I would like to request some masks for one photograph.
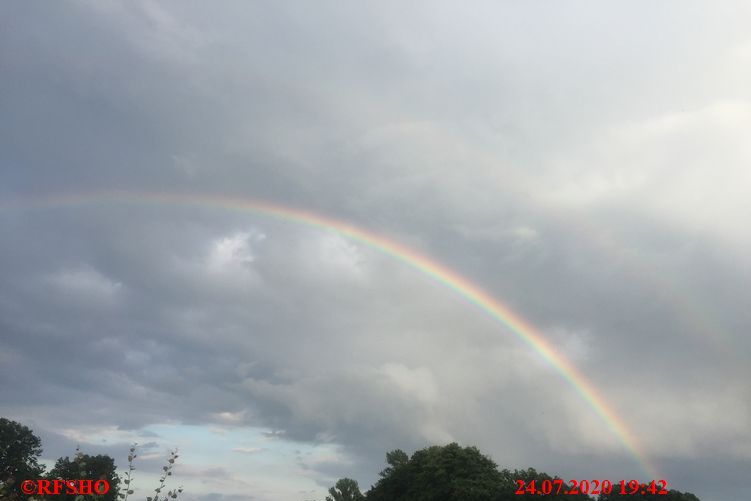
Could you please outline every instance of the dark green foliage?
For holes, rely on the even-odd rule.
[[[478,449],[471,447],[462,448],[456,442],[445,446],[435,446],[416,451],[408,461],[404,452],[394,451],[386,456],[389,467],[382,472],[382,477],[367,494],[366,499],[372,501],[495,501],[500,499],[504,481],[494,462],[480,453]]]
[[[474,447],[461,447],[455,443],[444,446],[432,446],[415,452],[410,459],[402,450],[393,450],[386,455],[387,467],[380,473],[381,477],[363,497],[358,493],[346,498],[344,486],[357,487],[357,483],[350,479],[342,479],[329,492],[333,495],[325,499],[329,501],[363,500],[368,501],[517,501],[525,499],[553,499],[561,501],[687,501],[701,501],[693,494],[670,491],[667,495],[639,496],[602,495],[598,498],[584,494],[567,495],[562,493],[573,488],[566,481],[531,468],[524,470],[498,470],[495,463]],[[561,480],[561,494],[540,495],[516,494],[519,485],[517,480],[523,480],[525,488],[534,479],[536,489],[541,490],[543,481],[548,480],[554,485],[556,479]]]
[[[19,486],[23,480],[40,478],[45,468],[37,463],[42,451],[40,439],[27,427],[5,418],[0,418],[0,498],[7,499],[27,499],[29,496],[21,496]]]
[[[407,464],[409,460],[408,456],[405,452],[400,449],[395,450],[387,453],[386,456],[386,461],[389,466],[379,473],[382,478],[387,477],[393,474],[396,469]]]
[[[106,455],[89,456],[78,451],[72,460],[68,457],[58,459],[54,467],[48,474],[49,479],[60,479],[64,480],[75,479],[90,479],[95,481],[102,479],[109,481],[110,488],[107,493],[97,498],[101,501],[116,501],[119,490],[119,484],[120,480],[116,473],[114,459]],[[64,492],[55,496],[55,500],[64,501],[75,501],[76,495],[72,494],[65,494]]]
[[[336,482],[336,486],[329,489],[329,496],[326,497],[326,501],[364,501],[365,498],[360,491],[357,481],[347,478],[343,478]]]
[[[545,479],[553,482],[556,478],[531,468],[524,470],[498,470],[494,462],[474,447],[461,447],[455,443],[444,446],[434,446],[416,451],[411,458],[399,448],[386,454],[387,467],[380,473],[381,478],[366,494],[362,494],[356,481],[348,478],[340,479],[329,491],[326,501],[518,501],[531,495],[516,495],[519,479],[527,484],[534,479],[538,490]],[[41,478],[45,468],[37,463],[42,451],[41,442],[28,427],[4,418],[0,418],[0,498],[4,501],[28,501],[32,497],[21,495],[19,485],[24,480]],[[50,480],[104,479],[110,483],[110,491],[102,496],[86,496],[97,501],[128,501],[128,495],[133,493],[132,484],[133,460],[137,457],[135,443],[128,457],[128,470],[122,477],[124,489],[120,489],[121,479],[117,476],[113,458],[104,455],[92,456],[77,452],[73,460],[67,457],[59,459],[46,477]],[[615,484],[611,495],[600,494],[595,501],[700,501],[694,494],[671,490],[665,495],[619,495]],[[147,497],[147,501],[174,501],[182,491],[182,487],[167,491],[165,485],[179,456],[173,450],[168,458],[154,496]],[[535,497],[565,501],[592,501],[596,498],[582,494],[574,495],[552,495]],[[75,495],[62,493],[54,497],[60,501],[75,501]],[[570,488],[564,483],[562,490]]]
[[[133,494],[132,485],[133,461],[136,457],[136,443],[130,449],[128,457],[128,471],[123,475],[122,482],[124,487],[121,491],[121,478],[117,475],[113,458],[105,455],[89,456],[76,449],[76,454],[72,460],[68,457],[58,459],[53,469],[43,478],[44,468],[38,464],[38,457],[42,454],[41,442],[28,427],[4,418],[0,418],[0,501],[25,501],[47,499],[51,496],[36,497],[21,495],[20,484],[25,480],[36,480],[44,478],[44,482],[55,480],[106,480],[109,484],[109,491],[103,495],[85,495],[67,494],[64,487],[59,494],[54,495],[55,501],[93,501],[128,501],[128,495]],[[175,501],[183,491],[182,487],[166,490],[167,478],[172,475],[174,465],[178,457],[177,451],[172,451],[163,467],[159,485],[154,489],[155,495],[147,497],[147,501]],[[364,499],[360,493],[356,481],[346,479],[353,484],[359,497],[334,498],[337,501],[360,501]]]

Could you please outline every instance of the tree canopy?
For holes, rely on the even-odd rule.
[[[456,442],[443,446],[432,446],[418,450],[410,457],[403,450],[397,449],[386,453],[386,467],[380,472],[378,481],[366,492],[362,493],[356,480],[349,478],[340,478],[328,492],[327,501],[519,501],[519,480],[525,485],[534,480],[539,489],[544,480],[562,484],[564,492],[570,488],[566,481],[531,468],[519,470],[499,469],[494,461],[474,447],[461,447]],[[21,494],[19,487],[22,480],[42,478],[45,468],[37,463],[42,452],[41,441],[27,426],[5,418],[0,418],[0,499],[11,501],[24,501],[32,498]],[[130,448],[127,471],[122,478],[125,488],[121,489],[113,458],[105,455],[90,456],[77,451],[73,459],[67,457],[58,459],[46,479],[76,479],[107,480],[110,486],[109,492],[97,501],[127,501],[128,495],[133,493],[132,485],[133,460],[136,456],[135,445]],[[695,495],[670,489],[666,495],[652,494],[620,495],[614,485],[612,494],[599,494],[595,501],[700,501]],[[178,455],[173,451],[168,459],[158,486],[151,501],[175,500],[183,488],[178,488],[164,493],[166,478],[172,474],[172,468]],[[568,495],[561,493],[541,497],[563,501],[591,501],[595,499],[584,494]],[[75,495],[62,493],[54,497],[62,501],[75,501]]]
[[[332,495],[326,501],[340,501],[361,499],[367,501],[518,501],[531,494],[520,495],[516,493],[521,480],[526,487],[533,479],[538,490],[545,480],[562,485],[561,492],[539,497],[563,501],[594,501],[593,497],[583,494],[566,494],[562,493],[574,487],[562,479],[531,468],[519,470],[504,469],[499,471],[495,462],[483,454],[475,447],[462,447],[455,443],[442,446],[432,446],[416,451],[410,458],[404,451],[397,449],[386,454],[386,467],[380,473],[380,478],[363,496],[358,489],[349,498],[352,486],[357,487],[357,482],[350,479],[342,479],[329,491]],[[694,494],[670,491],[667,495],[626,496],[615,493],[610,495],[599,494],[597,501],[678,501],[700,501]]]
[[[17,422],[4,418],[0,418],[0,497],[7,499],[21,499],[29,497],[20,495],[19,486],[22,481],[28,479],[38,479],[42,474],[45,468],[38,464],[38,459],[42,452],[41,441],[29,428]]]
[[[329,489],[329,496],[326,497],[326,501],[364,501],[365,497],[361,493],[357,482],[349,478],[343,478],[338,480],[334,487]]]
[[[128,495],[133,494],[132,485],[133,460],[137,457],[135,444],[130,447],[127,469],[121,479],[117,474],[114,459],[107,455],[98,455],[94,456],[82,453],[77,449],[74,457],[60,457],[48,474],[44,475],[45,466],[39,465],[38,460],[42,452],[41,441],[29,428],[17,422],[4,418],[0,418],[0,501],[26,501],[46,499],[53,499],[48,495],[38,496],[22,494],[21,483],[26,480],[38,480],[51,481],[56,479],[65,480],[106,480],[109,484],[109,491],[103,495],[84,495],[68,494],[65,490],[53,496],[56,501],[78,501],[95,499],[97,501],[128,501]],[[183,491],[182,487],[168,490],[166,486],[167,478],[172,475],[172,469],[178,456],[177,451],[171,451],[164,467],[158,485],[149,501],[175,501]],[[337,501],[359,501],[364,499],[357,488],[357,482],[349,480],[341,484],[346,486],[352,483],[360,497],[333,498]],[[125,485],[124,489],[119,488],[121,483]]]
[[[114,459],[106,455],[100,455],[92,456],[78,451],[72,460],[68,457],[58,459],[53,468],[48,475],[48,479],[77,479],[106,480],[109,484],[109,491],[100,497],[100,501],[114,501],[118,498],[120,480],[117,474]],[[76,495],[62,493],[54,497],[60,501],[75,501]]]
[[[406,454],[398,450],[387,454],[388,467],[382,472],[382,477],[367,494],[367,499],[377,501],[398,500],[423,501],[435,500],[450,501],[490,501],[498,499],[504,485],[504,479],[493,461],[484,455],[475,447],[462,448],[456,442],[445,446],[435,446],[417,451],[407,461]]]

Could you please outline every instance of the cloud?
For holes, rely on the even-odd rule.
[[[226,424],[237,424],[243,422],[243,412],[223,412],[215,413],[215,417],[217,420]]]
[[[232,449],[233,452],[236,452],[246,454],[256,454],[262,452],[263,452],[268,449],[256,447],[237,447]]]
[[[95,270],[88,267],[79,267],[81,268],[63,269],[47,277],[48,282],[55,292],[64,298],[72,298],[82,303],[92,304],[108,304],[116,300],[123,287],[122,283],[111,280]]]
[[[429,369],[424,367],[415,369],[411,369],[401,364],[386,364],[380,370],[386,375],[396,387],[409,397],[428,404],[436,402],[439,397],[439,391],[435,381]]]
[[[325,280],[332,277],[338,280],[344,277],[360,280],[365,279],[367,273],[366,262],[357,246],[338,235],[329,233],[314,235],[310,240],[303,242],[301,246],[302,258],[310,275],[316,275]]]
[[[251,264],[254,260],[250,246],[251,233],[247,232],[240,232],[233,235],[219,239],[213,243],[208,259],[208,266],[212,271],[219,272],[236,270],[240,270],[244,267]],[[260,234],[254,237],[258,240],[263,240],[266,235]]]

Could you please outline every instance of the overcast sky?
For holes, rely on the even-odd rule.
[[[260,199],[332,217],[402,243],[458,272],[525,319],[603,395],[609,407],[637,439],[671,487],[695,493],[704,501],[746,500],[751,459],[751,46],[751,9],[746,2],[197,2],[91,2],[1,2],[0,20],[0,414],[28,425],[42,438],[46,462],[74,452],[108,453],[123,466],[129,442],[144,444],[135,482],[145,496],[169,447],[181,448],[174,480],[186,486],[185,501],[319,501],[338,477],[353,476],[365,490],[375,481],[388,451],[452,442],[477,446],[504,468],[534,468],[573,479],[643,479],[645,472],[603,421],[561,376],[509,330],[416,269],[336,232],[253,213],[185,204],[117,202],[95,195],[110,191],[177,193]],[[53,196],[79,194],[79,205],[47,203]]]

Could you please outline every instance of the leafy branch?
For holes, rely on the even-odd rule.
[[[183,490],[182,486],[168,491],[160,498],[160,494],[165,488],[167,477],[172,476],[172,471],[177,458],[179,457],[176,450],[170,452],[166,465],[162,467],[162,474],[160,478],[160,484],[155,490],[156,495],[147,497],[147,501],[160,501],[175,500]],[[125,485],[125,491],[119,493],[120,501],[127,501],[129,495],[134,493],[131,487],[132,479],[132,473],[135,469],[133,462],[137,456],[136,451],[138,443],[134,443],[129,449],[128,462],[128,470],[122,477],[123,484]]]

